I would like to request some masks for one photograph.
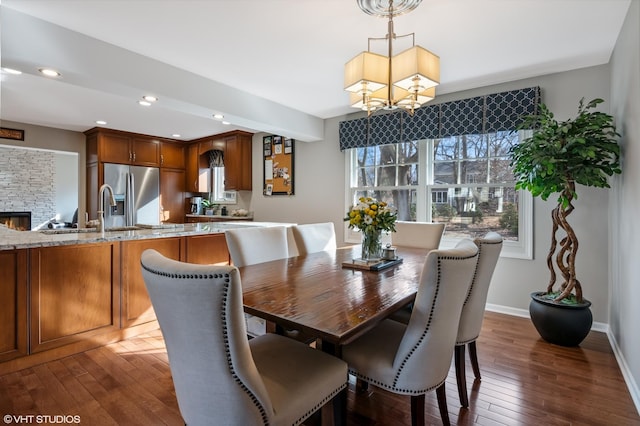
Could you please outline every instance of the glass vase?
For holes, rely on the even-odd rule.
[[[362,260],[367,261],[376,261],[381,259],[381,252],[382,248],[381,243],[381,230],[366,231],[362,231],[362,245],[361,256]]]

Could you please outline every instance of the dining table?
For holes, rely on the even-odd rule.
[[[412,302],[416,294],[420,276],[428,250],[420,248],[396,247],[397,261],[390,267],[376,271],[348,266],[360,257],[361,246],[355,245],[240,267],[244,308],[246,313],[262,318],[288,330],[297,330],[320,341],[323,351],[332,353],[337,356],[341,356],[341,347],[365,333],[394,312]]]
[[[361,246],[355,245],[239,267],[243,292],[244,312],[262,318],[282,329],[293,330],[315,339],[320,349],[337,357],[342,356],[342,347],[365,333],[390,315],[413,301],[417,292],[420,276],[429,250],[420,248],[396,247],[397,258],[389,266],[379,270],[372,270],[358,261],[361,256]],[[333,402],[333,417],[336,426],[346,425],[347,395],[345,390]],[[330,417],[324,406],[322,415],[323,423]]]

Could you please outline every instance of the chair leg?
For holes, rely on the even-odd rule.
[[[445,383],[443,382],[436,390],[438,404],[442,422],[444,426],[450,426],[450,422],[448,412],[446,397]]]
[[[480,380],[481,378],[477,356],[476,341],[471,341],[473,342],[468,343],[470,359],[474,373],[476,379]]]
[[[411,395],[411,418],[412,426],[425,426],[425,393],[420,395]]]
[[[335,426],[346,426],[347,422],[347,402],[348,388],[345,388],[333,398],[332,405],[333,403],[333,421]]]
[[[456,378],[459,397],[460,403],[462,407],[468,407],[468,398],[466,384],[465,349],[465,345],[456,345],[454,355]]]

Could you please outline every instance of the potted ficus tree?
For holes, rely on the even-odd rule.
[[[530,313],[532,321],[542,338],[552,343],[568,346],[578,345],[587,335],[592,325],[591,303],[583,297],[582,288],[576,272],[576,261],[579,244],[576,233],[568,219],[574,208],[573,201],[577,199],[577,185],[605,188],[609,187],[608,177],[620,173],[618,134],[611,116],[593,109],[604,100],[595,99],[585,104],[583,97],[579,103],[577,117],[563,121],[557,121],[547,106],[541,103],[538,114],[526,116],[519,129],[533,129],[533,135],[512,147],[510,153],[517,189],[524,189],[546,201],[552,194],[558,194],[557,204],[551,213],[552,223],[551,247],[547,256],[547,263],[550,273],[550,279],[545,291],[531,293]],[[561,280],[557,275],[556,270],[560,272]]]

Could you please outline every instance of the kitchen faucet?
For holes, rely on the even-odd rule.
[[[100,188],[99,193],[99,205],[97,213],[99,222],[97,232],[104,232],[105,228],[104,227],[104,191],[108,189],[110,197],[109,203],[112,207],[116,206],[116,202],[114,197],[113,190],[111,186],[107,184],[103,184]]]

